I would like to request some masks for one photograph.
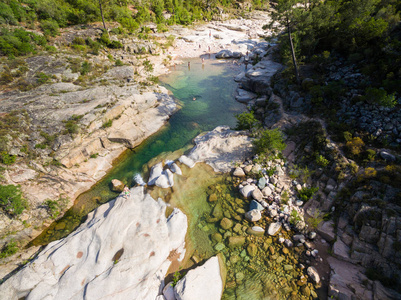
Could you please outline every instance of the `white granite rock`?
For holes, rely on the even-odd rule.
[[[151,168],[148,183],[148,185],[154,185],[157,179],[162,175],[163,169],[163,163],[161,162],[159,163],[158,163]]]
[[[269,235],[273,236],[277,234],[281,228],[281,223],[279,222],[274,222],[276,223],[272,223],[269,225],[268,232]]]
[[[265,197],[271,196],[272,194],[272,189],[271,191],[270,187],[266,186],[267,187],[263,188],[262,192]]]
[[[184,155],[182,155],[179,159],[180,162],[186,165],[190,168],[193,168],[194,167],[196,163],[190,158]]]
[[[260,220],[261,218],[261,214],[260,210],[256,209],[254,209],[245,213],[245,217],[248,221],[252,222],[256,222]]]
[[[176,298],[178,300],[220,300],[222,295],[223,287],[223,281],[220,270],[220,262],[217,256],[211,258],[203,265],[189,271],[177,284],[174,289]]]
[[[160,176],[156,179],[155,184],[157,186],[163,188],[168,188],[173,186],[174,184],[173,173],[168,169],[166,170],[164,170]]]
[[[31,262],[20,271],[11,277],[0,286],[0,294],[2,299],[15,299],[24,298],[32,300],[43,299],[131,299],[134,294],[136,299],[153,300],[158,296],[161,283],[171,263],[168,257],[172,251],[183,252],[187,227],[187,217],[176,208],[169,217],[165,218],[166,204],[161,200],[155,201],[149,194],[145,194],[143,187],[131,188],[130,196],[126,198],[121,196],[101,206],[88,215],[87,221],[81,225],[78,229],[62,240],[52,242]]]
[[[317,271],[314,267],[311,266],[307,268],[307,273],[310,278],[315,282],[313,283],[319,284],[320,282],[320,277]]]
[[[252,193],[256,188],[255,186],[251,185],[245,185],[244,187],[240,189],[240,193],[246,198],[250,198],[252,194]]]
[[[233,173],[233,176],[238,177],[244,177],[246,176],[245,173],[243,169],[239,167],[235,168],[235,169]]]
[[[233,163],[239,163],[244,161],[251,154],[252,148],[251,139],[245,133],[232,130],[227,126],[220,126],[211,131],[206,133],[195,138],[194,141],[196,145],[191,151],[188,156],[190,158],[195,162],[204,162],[208,164],[213,168],[215,172],[230,172]]]

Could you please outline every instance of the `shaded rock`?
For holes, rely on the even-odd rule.
[[[178,165],[176,163],[172,163],[170,166],[170,170],[174,173],[178,175],[182,175],[182,172]]]
[[[111,190],[115,192],[122,192],[125,186],[121,181],[117,179],[113,179],[111,182]]]
[[[262,217],[261,214],[260,210],[254,209],[250,211],[248,211],[245,215],[245,217],[248,221],[255,222],[259,221],[261,218]]]
[[[269,226],[268,230],[268,234],[272,236],[276,235],[280,230],[281,228],[281,223],[279,222],[274,222],[276,223],[271,223]]]
[[[330,242],[334,240],[335,238],[334,226],[334,222],[330,220],[330,221],[320,223],[317,229],[317,232],[326,240]]]
[[[320,277],[317,271],[314,267],[311,266],[307,268],[307,272],[308,276],[312,279],[314,283],[319,284],[320,282]]]
[[[256,209],[262,211],[264,210],[264,208],[261,204],[254,200],[252,200],[250,204],[249,210],[251,211],[252,210]]]
[[[215,56],[217,59],[232,58],[233,56],[233,55],[232,51],[228,50],[222,50],[218,52]]]
[[[396,161],[396,157],[388,152],[389,151],[382,150],[380,153],[381,158],[387,161],[392,162]]]

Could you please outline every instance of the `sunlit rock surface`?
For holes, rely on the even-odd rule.
[[[182,254],[187,226],[187,218],[180,210],[175,209],[169,217],[165,218],[166,204],[161,200],[156,201],[149,195],[144,193],[143,187],[131,188],[131,193],[127,198],[122,195],[110,202],[101,206],[89,215],[87,221],[80,226],[76,231],[64,239],[49,244],[38,256],[35,260],[0,286],[0,294],[2,299],[19,299],[25,297],[30,300],[37,299],[149,299],[153,300],[157,297],[161,283],[171,262],[168,258],[175,257],[177,252]]]
[[[218,257],[216,256],[211,258],[204,264],[193,270],[190,270],[177,284],[174,288],[175,296],[177,300],[217,300],[221,299],[223,288],[223,281],[220,270],[220,263]]]
[[[219,126],[213,130],[197,137],[194,140],[196,146],[191,151],[188,156],[191,159],[196,162],[204,162],[208,164],[213,168],[215,172],[229,172],[233,166],[235,162],[240,162],[244,161],[246,157],[250,156],[252,148],[251,138],[242,132],[230,130],[228,126]]]

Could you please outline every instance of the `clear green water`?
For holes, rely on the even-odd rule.
[[[186,65],[176,66],[172,73],[160,78],[162,84],[168,88],[180,102],[182,108],[170,118],[169,123],[159,132],[149,138],[136,148],[125,153],[115,167],[99,182],[89,191],[79,196],[74,205],[61,219],[49,226],[44,232],[28,245],[45,245],[52,241],[62,238],[75,229],[84,219],[87,214],[100,205],[116,197],[117,193],[111,191],[109,185],[111,180],[116,178],[129,185],[133,185],[133,176],[146,170],[146,166],[150,160],[164,152],[173,152],[190,144],[193,138],[203,131],[208,131],[220,125],[228,125],[234,128],[236,121],[234,115],[243,111],[245,107],[234,100],[236,85],[233,78],[239,71],[239,66],[228,64],[206,59],[205,64],[202,66],[200,59],[191,59],[191,68]],[[196,101],[192,101],[195,96]]]

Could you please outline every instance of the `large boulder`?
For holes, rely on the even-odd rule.
[[[252,192],[256,189],[256,187],[252,185],[246,185],[240,189],[240,193],[246,198],[250,198],[252,196]]]
[[[158,163],[151,168],[148,183],[148,185],[155,185],[157,179],[162,175],[163,169],[163,163],[161,162],[159,163]]]
[[[117,179],[113,179],[111,182],[111,189],[112,191],[121,193],[123,190],[125,186],[124,183]]]
[[[214,130],[198,136],[194,140],[196,146],[191,151],[188,156],[190,158],[195,162],[204,162],[208,164],[213,168],[215,172],[230,172],[232,168],[232,164],[241,162],[251,155],[252,149],[252,145],[250,137],[245,133],[232,130],[227,126],[218,126]]]
[[[232,58],[233,56],[233,55],[232,51],[228,50],[222,50],[218,52],[215,56],[217,59]]]
[[[167,204],[161,200],[155,201],[149,194],[145,193],[143,187],[132,188],[129,198],[120,196],[114,200],[104,204],[88,215],[87,220],[74,232],[62,240],[52,242],[31,262],[0,286],[0,298],[14,300],[22,298],[31,299],[132,299],[133,295],[138,299],[155,299],[158,295],[162,281],[171,263],[169,256],[171,252],[182,254],[184,250],[185,238],[187,227],[187,218],[180,210],[175,209],[169,217],[165,216]]]
[[[189,271],[177,284],[174,289],[176,298],[178,300],[220,300],[222,295],[225,278],[222,278],[222,274],[221,270],[224,266],[217,256],[211,258],[203,265]]]

